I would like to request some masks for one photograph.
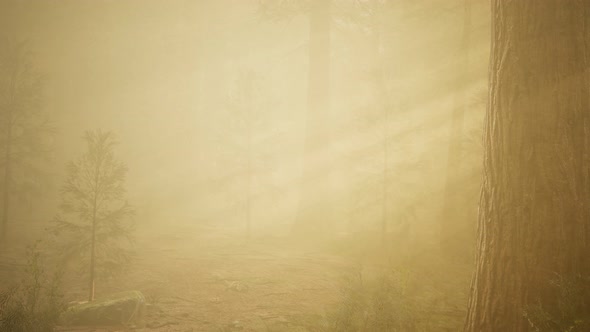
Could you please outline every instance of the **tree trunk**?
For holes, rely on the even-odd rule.
[[[385,64],[383,36],[383,16],[381,12],[377,11],[374,15],[374,56],[376,81],[375,92],[375,103],[379,115],[382,116],[381,122],[382,158],[382,179],[381,188],[382,192],[381,203],[382,207],[381,216],[381,246],[386,247],[388,240],[388,228],[390,216],[388,206],[393,203],[389,200],[390,185],[389,172],[390,166],[389,162],[390,136],[390,115],[391,109],[387,92],[385,73],[386,69],[384,65]]]
[[[327,223],[333,219],[331,183],[332,160],[330,124],[330,105],[329,101],[330,89],[330,10],[331,0],[319,0],[311,2],[312,6],[309,16],[310,20],[308,102],[308,110],[306,124],[306,133],[304,151],[304,160],[299,209],[293,230],[297,233],[304,233],[308,235],[318,234],[326,230]]]
[[[8,96],[7,111],[5,134],[6,147],[5,148],[5,164],[3,184],[4,184],[3,193],[3,207],[1,232],[0,236],[5,244],[7,237],[7,227],[9,220],[9,215],[11,203],[10,198],[12,187],[12,138],[12,132],[14,124],[13,111],[16,88],[16,83],[18,72],[18,63],[15,62],[9,88]]]
[[[389,158],[388,154],[389,146],[386,135],[383,139],[383,161],[382,174],[382,204],[381,227],[381,244],[384,248],[387,245],[388,235],[387,236],[388,230],[389,219],[388,206],[391,203],[388,196],[389,190]],[[387,128],[388,127],[385,121],[384,127]]]
[[[5,137],[6,141],[5,156],[4,182],[3,195],[3,204],[2,223],[1,236],[4,243],[7,236],[7,226],[9,217],[10,201],[11,184],[12,180],[11,171],[12,162],[11,157],[11,153],[12,127],[10,123],[10,114],[7,121]]]
[[[96,249],[96,212],[97,208],[96,197],[95,197],[93,209],[92,229],[91,238],[91,250],[90,267],[89,290],[89,302],[93,301],[95,297],[95,271]]]
[[[247,239],[250,239],[251,233],[252,206],[253,188],[252,184],[253,176],[253,166],[252,168],[253,160],[253,113],[254,113],[252,97],[252,77],[248,75],[245,81],[245,91],[247,119],[247,169],[247,188],[246,192],[247,198],[246,206],[247,210],[246,223],[246,235]]]
[[[93,301],[95,297],[95,265],[96,259],[96,239],[97,217],[98,199],[100,186],[99,182],[100,176],[100,171],[101,157],[97,156],[98,159],[95,171],[94,187],[93,207],[91,237],[90,277],[89,278],[89,302]],[[97,152],[101,153],[102,151]]]
[[[443,204],[440,223],[440,236],[441,248],[448,254],[454,255],[460,252],[465,247],[463,235],[468,231],[464,221],[460,220],[461,214],[457,213],[461,205],[458,189],[461,163],[461,142],[463,138],[463,130],[466,99],[465,92],[459,87],[464,86],[467,76],[469,63],[469,47],[471,28],[471,0],[464,0],[463,28],[461,46],[459,50],[459,54],[455,57],[456,62],[454,67],[457,71],[456,89],[454,99],[454,107],[451,120],[450,137],[447,159],[446,175],[443,200]],[[461,236],[461,241],[458,241],[457,236]]]
[[[489,100],[484,132],[484,173],[479,213],[476,270],[473,279],[465,331],[526,331],[530,328],[523,314],[528,305],[541,301],[546,309],[556,306],[557,298],[547,282],[555,276],[588,275],[590,263],[590,186],[589,133],[590,123],[588,66],[590,10],[590,0],[520,0],[516,1],[492,0],[492,45],[490,61]]]

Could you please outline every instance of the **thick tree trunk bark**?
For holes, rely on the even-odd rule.
[[[473,280],[465,331],[526,331],[530,328],[523,314],[528,305],[541,300],[547,308],[555,305],[556,297],[552,296],[548,281],[557,274],[567,276],[578,274],[588,275],[590,264],[590,167],[589,152],[590,122],[588,65],[590,13],[590,0],[492,0],[492,42],[489,83],[489,101],[484,130],[484,173],[479,215],[476,269]]]
[[[318,0],[312,2],[312,7],[310,12],[309,69],[308,92],[308,110],[306,124],[306,134],[304,150],[304,160],[299,209],[293,230],[297,233],[304,233],[308,235],[318,234],[324,231],[327,223],[331,221],[333,212],[331,201],[331,167],[332,169],[330,126],[330,31],[331,20],[330,11],[331,0]]]

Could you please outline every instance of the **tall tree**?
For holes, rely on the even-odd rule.
[[[284,20],[303,13],[307,14],[309,18],[309,34],[308,57],[309,61],[308,84],[308,104],[306,121],[303,163],[300,200],[296,218],[292,232],[307,235],[322,233],[325,229],[326,223],[333,219],[332,197],[334,193],[331,189],[332,154],[330,114],[330,50],[332,10],[332,0],[261,0],[259,6],[259,10],[263,18],[277,20]]]
[[[246,146],[247,144],[246,153],[246,174],[247,178],[246,199],[246,231],[247,239],[251,237],[252,212],[253,166],[253,134],[254,136],[253,127],[253,114],[252,97],[253,99],[252,82],[253,79],[250,74],[246,73],[239,79],[243,90],[243,99],[244,105],[247,110],[246,123]]]
[[[380,239],[383,246],[388,245],[388,238],[389,226],[392,220],[401,221],[392,213],[396,210],[401,210],[402,200],[396,197],[397,190],[392,190],[398,182],[394,168],[402,165],[395,165],[391,157],[397,153],[392,150],[397,150],[396,138],[392,130],[397,120],[395,112],[398,108],[400,96],[397,88],[401,80],[396,65],[392,63],[391,58],[399,56],[392,51],[396,48],[390,46],[395,39],[388,18],[400,13],[402,8],[398,8],[390,2],[385,1],[363,2],[359,1],[353,3],[341,17],[340,21],[351,27],[355,31],[364,34],[370,42],[370,53],[367,80],[369,88],[372,92],[372,97],[367,105],[361,109],[359,118],[354,119],[361,132],[371,132],[376,140],[375,145],[380,147],[375,156],[379,159],[368,162],[374,167],[376,163],[380,169],[378,182],[369,187],[371,191],[379,193],[380,214]],[[364,200],[374,195],[369,194],[365,184],[365,175],[362,181],[354,185],[353,196],[364,196]],[[354,214],[358,215],[358,208],[353,203]],[[365,160],[358,160],[360,164],[364,164]],[[350,163],[356,167],[355,163]]]
[[[86,132],[85,138],[88,150],[76,161],[69,163],[67,170],[67,177],[62,190],[62,202],[59,213],[54,220],[53,232],[59,236],[60,253],[67,259],[77,258],[85,266],[84,271],[88,272],[89,282],[89,301],[93,301],[95,294],[95,281],[98,269],[108,273],[125,265],[129,259],[129,252],[125,242],[131,241],[132,225],[128,220],[135,212],[125,198],[125,179],[127,171],[126,165],[115,158],[114,149],[116,143],[111,132]]]
[[[322,233],[325,229],[326,223],[332,221],[333,210],[330,202],[332,194],[330,190],[331,178],[331,159],[330,100],[330,51],[331,17],[330,12],[331,0],[311,1],[309,12],[309,50],[308,107],[304,152],[303,172],[301,188],[300,203],[294,227],[295,233]]]
[[[463,0],[463,19],[462,36],[459,51],[457,55],[454,59],[456,74],[456,80],[454,96],[454,106],[452,114],[450,132],[450,140],[448,149],[446,174],[442,210],[440,224],[440,236],[441,246],[448,254],[456,254],[460,248],[456,245],[466,241],[457,241],[455,237],[459,234],[465,234],[464,226],[459,213],[455,213],[460,210],[461,203],[457,188],[459,181],[462,158],[462,150],[461,145],[464,135],[464,117],[467,103],[467,99],[462,87],[467,79],[469,64],[469,51],[470,35],[472,27],[471,20],[471,0]]]
[[[256,197],[260,195],[262,190],[260,184],[264,175],[271,172],[273,155],[278,154],[274,149],[277,137],[277,130],[270,125],[274,101],[266,95],[268,88],[264,88],[265,80],[256,72],[249,70],[240,70],[236,76],[234,84],[230,91],[229,101],[227,107],[227,119],[223,119],[229,124],[229,133],[227,130],[221,133],[224,145],[235,148],[222,152],[218,161],[234,169],[233,174],[240,184],[238,192],[239,200],[243,205],[245,212],[245,229],[246,237],[250,238],[252,231],[252,222]],[[265,186],[267,191],[269,186]]]
[[[588,62],[590,28],[590,0],[522,0],[516,1],[492,0],[492,42],[489,84],[489,99],[484,132],[484,174],[479,213],[476,270],[473,278],[465,331],[526,331],[530,328],[523,313],[531,304],[540,302],[547,308],[556,307],[558,300],[548,282],[554,276],[588,275],[590,271],[590,175],[590,119]]]
[[[383,31],[382,33],[383,16],[380,11],[376,11],[374,16],[375,20],[375,24],[373,30],[375,59],[376,68],[375,72],[376,78],[375,87],[375,100],[377,107],[382,113],[382,123],[381,127],[382,135],[382,192],[381,239],[383,247],[387,242],[387,236],[389,220],[389,216],[388,209],[390,202],[389,198],[390,194],[389,182],[390,162],[389,149],[391,144],[390,139],[390,133],[391,127],[390,123],[391,117],[391,105],[388,101],[388,95],[387,86],[385,80],[385,68],[381,65],[384,63],[383,48]]]
[[[0,151],[2,155],[0,160],[2,201],[2,217],[0,233],[1,237],[5,239],[7,234],[7,227],[12,213],[13,199],[17,196],[30,195],[43,184],[44,174],[41,164],[49,156],[50,148],[49,143],[53,130],[42,104],[42,88],[43,78],[34,68],[31,54],[25,42],[5,42],[0,49],[0,125],[2,129],[0,140]]]

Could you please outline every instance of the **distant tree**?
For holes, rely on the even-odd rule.
[[[309,35],[309,65],[308,88],[308,105],[302,181],[302,191],[299,208],[293,230],[306,236],[325,233],[327,225],[334,217],[334,211],[330,197],[334,194],[331,184],[331,174],[333,170],[331,113],[330,106],[330,78],[331,4],[331,0],[312,1],[309,11],[310,28]]]
[[[589,99],[590,81],[588,70],[590,47],[588,29],[589,1],[531,0],[510,1],[494,0],[492,4],[492,43],[489,71],[489,95],[484,131],[483,181],[480,199],[475,269],[464,330],[469,332],[494,331],[589,331],[584,320],[588,314],[588,298],[577,314],[581,324],[574,320],[567,326],[552,325],[543,330],[533,325],[529,316],[531,307],[541,304],[543,311],[567,313],[576,303],[564,302],[555,281],[587,278],[590,274],[590,164],[590,103]]]
[[[381,43],[384,35],[375,29],[371,34],[374,39],[375,57],[373,64],[369,69],[367,82],[374,95],[359,111],[354,123],[359,135],[365,138],[362,144],[352,151],[350,160],[354,170],[352,174],[354,178],[351,194],[352,201],[350,205],[353,220],[359,220],[366,228],[367,224],[379,225],[379,235],[382,247],[401,249],[407,249],[406,243],[402,245],[392,240],[406,239],[417,216],[416,212],[420,202],[415,195],[423,196],[430,190],[424,186],[420,187],[428,164],[424,155],[415,153],[420,150],[403,135],[398,134],[394,128],[406,128],[412,126],[403,116],[403,111],[399,109],[405,105],[399,101],[399,95],[393,88],[398,80],[392,73],[391,68],[384,65],[387,60],[383,53],[385,49]]]
[[[332,160],[332,131],[330,105],[330,51],[332,11],[332,0],[319,0],[309,1],[283,0],[279,1],[263,0],[259,2],[259,11],[263,19],[284,20],[303,13],[307,14],[309,18],[309,44],[308,103],[306,123],[306,133],[304,147],[303,170],[299,208],[293,229],[295,233],[305,234],[307,239],[311,235],[321,233],[326,230],[326,224],[333,219],[333,209],[330,197],[333,193],[331,186]],[[317,160],[320,155],[322,160],[318,165]]]
[[[422,203],[422,197],[428,195],[429,189],[424,184],[423,177],[428,165],[423,155],[412,155],[415,148],[412,144],[387,145],[384,152],[383,142],[390,139],[390,135],[384,137],[376,134],[374,148],[364,148],[362,152],[353,153],[352,157],[355,167],[354,179],[351,194],[352,201],[349,205],[352,219],[362,227],[373,227],[378,225],[379,239],[383,248],[394,248],[398,250],[406,250],[407,240],[412,227],[412,222],[416,221],[418,208]],[[404,156],[404,159],[394,158],[383,159],[384,155],[393,156]],[[398,240],[404,241],[403,246]],[[421,198],[417,200],[416,195]]]
[[[112,272],[129,262],[130,254],[127,244],[131,243],[132,225],[129,218],[135,213],[125,198],[125,179],[127,172],[127,168],[125,164],[115,158],[114,149],[116,143],[111,132],[89,131],[84,136],[88,149],[79,159],[69,164],[67,168],[67,177],[62,189],[62,201],[59,214],[55,217],[52,230],[58,237],[58,241],[62,252],[67,260],[75,258],[86,266],[89,277],[89,301],[94,300],[95,290],[95,281],[98,270]]]
[[[464,0],[464,5],[463,22],[461,42],[459,52],[454,58],[454,66],[456,69],[456,81],[454,95],[454,106],[451,119],[450,136],[447,158],[447,162],[443,202],[439,226],[441,247],[447,254],[456,255],[460,253],[465,248],[461,245],[466,241],[457,241],[456,236],[461,233],[461,228],[467,228],[463,225],[466,221],[461,218],[459,213],[462,202],[462,198],[458,189],[460,185],[459,180],[461,175],[460,170],[463,162],[461,145],[464,135],[464,120],[468,102],[463,87],[468,79],[469,67],[469,54],[472,25],[471,20],[471,15],[472,0]]]
[[[43,77],[35,69],[32,63],[31,54],[25,42],[4,42],[0,49],[0,129],[0,169],[2,173],[0,180],[0,189],[2,196],[2,217],[0,235],[5,240],[7,233],[7,227],[10,221],[13,203],[15,198],[25,199],[35,193],[39,193],[41,188],[46,184],[47,176],[42,163],[47,160],[50,155],[50,141],[54,130],[49,121],[42,104]]]
[[[402,24],[398,18],[403,15],[405,8],[404,4],[390,1],[350,1],[347,6],[340,5],[338,19],[343,27],[365,37],[370,47],[370,56],[363,76],[371,93],[369,101],[357,111],[358,116],[353,120],[361,135],[369,136],[375,146],[379,146],[379,150],[373,149],[354,164],[361,167],[355,171],[362,179],[354,185],[353,196],[361,195],[357,201],[372,201],[369,205],[361,203],[358,208],[354,203],[355,214],[367,218],[367,208],[380,202],[381,210],[380,233],[382,246],[388,244],[388,227],[393,219],[407,226],[405,222],[407,214],[411,214],[411,203],[401,198],[408,193],[397,189],[406,181],[421,162],[417,160],[410,160],[403,163],[393,160],[395,156],[407,151],[400,141],[403,137],[395,134],[394,130],[402,119],[400,115],[407,106],[402,92],[403,80],[400,74],[399,60],[391,61],[400,57],[399,44],[397,34]],[[366,195],[372,192],[380,192],[380,198],[376,199],[373,194]],[[381,168],[377,172],[374,167]]]
[[[253,206],[256,196],[261,194],[261,188],[255,184],[260,183],[264,174],[271,173],[272,160],[278,146],[273,143],[279,134],[276,129],[271,128],[269,124],[272,116],[271,112],[274,105],[272,99],[263,93],[268,89],[263,89],[264,79],[256,73],[250,70],[240,70],[236,76],[228,98],[227,109],[227,124],[231,133],[224,132],[222,140],[224,145],[228,147],[226,155],[220,155],[220,161],[235,170],[236,180],[245,180],[239,190],[240,201],[244,203],[246,236],[250,238],[252,230]],[[273,187],[269,184],[266,189],[273,191]]]
[[[388,224],[390,223],[389,205],[400,204],[400,200],[394,201],[390,200],[391,192],[391,174],[392,170],[391,153],[391,147],[396,143],[392,136],[393,118],[393,111],[399,108],[400,93],[390,91],[389,86],[401,80],[395,78],[387,64],[389,63],[388,55],[392,53],[390,49],[386,49],[387,44],[384,28],[385,18],[384,13],[388,8],[389,3],[374,2],[370,8],[368,3],[364,3],[364,12],[373,19],[366,23],[370,30],[373,41],[374,65],[372,79],[374,95],[373,103],[374,111],[378,115],[373,127],[378,127],[382,149],[381,192],[382,196],[381,203],[382,208],[381,221],[381,236],[382,246],[387,243]],[[402,169],[397,168],[396,172],[404,172],[410,168]],[[397,94],[397,98],[392,97]]]

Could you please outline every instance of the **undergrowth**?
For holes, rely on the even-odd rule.
[[[524,314],[533,330],[537,332],[575,332],[590,331],[590,277],[579,276],[565,277],[557,274],[550,282],[550,287],[555,295],[553,303],[551,305],[544,303],[540,299],[533,305],[528,306]]]
[[[57,324],[60,315],[65,309],[65,304],[61,290],[62,269],[58,268],[50,275],[45,269],[46,265],[39,249],[39,242],[27,249],[27,262],[24,271],[24,276],[21,283],[10,288],[0,291],[0,331],[23,332],[39,332],[52,331]]]
[[[416,320],[414,316],[416,303],[406,294],[409,277],[408,272],[399,270],[388,270],[371,277],[364,275],[360,268],[348,274],[344,278],[341,289],[341,300],[333,311],[326,316],[323,331],[355,332],[374,331],[408,331],[415,330]]]

